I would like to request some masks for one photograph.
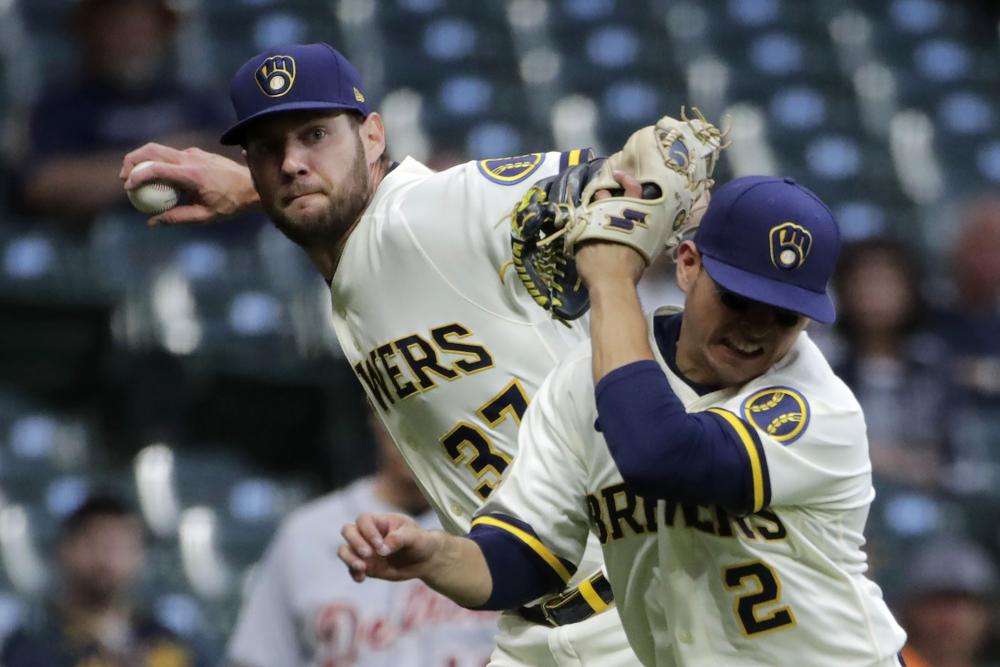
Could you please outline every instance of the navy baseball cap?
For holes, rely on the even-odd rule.
[[[789,178],[750,176],[734,180],[715,190],[693,240],[702,256],[704,267],[714,281],[723,288],[750,299],[795,312],[822,323],[829,323],[835,320],[835,308],[827,292],[827,285],[835,267],[840,246],[840,235],[837,223],[830,209],[811,191]]]
[[[274,47],[248,60],[237,72],[231,81],[230,94],[238,121],[223,134],[220,140],[223,145],[241,144],[248,124],[257,119],[275,113],[300,110],[347,109],[356,111],[367,117],[370,111],[358,72],[342,54],[325,42],[305,45],[289,45]]]

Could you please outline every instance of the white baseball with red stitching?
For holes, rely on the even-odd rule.
[[[155,215],[163,212],[177,205],[179,198],[179,193],[173,186],[161,181],[151,181],[127,192],[128,199],[137,210],[148,215]],[[132,173],[135,173],[152,165],[153,161],[144,161],[134,167]]]

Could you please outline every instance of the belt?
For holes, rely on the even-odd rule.
[[[579,622],[607,610],[615,604],[610,584],[602,571],[581,582],[578,586],[540,604],[528,607],[520,607],[517,612],[525,619],[531,622],[552,627],[556,627]]]

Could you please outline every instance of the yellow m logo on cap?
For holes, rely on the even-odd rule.
[[[267,58],[257,69],[255,73],[255,79],[261,91],[269,97],[280,97],[287,93],[291,88],[294,82],[296,73],[296,64],[293,57],[285,55],[276,55]]]
[[[800,268],[805,262],[811,249],[812,241],[812,236],[810,232],[800,225],[790,222],[785,222],[770,229],[770,251],[772,264],[777,268],[788,270]]]

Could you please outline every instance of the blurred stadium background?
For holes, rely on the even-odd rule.
[[[894,605],[905,599],[910,556],[935,535],[965,536],[986,550],[995,565],[1000,554],[1000,28],[994,3],[933,0],[332,0],[183,0],[178,29],[163,66],[175,77],[225,109],[230,75],[245,59],[272,44],[323,40],[341,48],[358,67],[387,123],[392,156],[412,155],[439,169],[469,159],[590,145],[605,154],[618,148],[632,129],[696,104],[711,121],[730,115],[733,141],[716,175],[719,180],[750,173],[790,174],[832,204],[848,240],[886,242],[911,256],[924,318],[896,333],[896,358],[882,365],[863,355],[862,326],[813,331],[862,397],[878,436],[873,445],[878,493],[868,528],[875,576]],[[0,195],[0,636],[46,594],[48,553],[59,521],[91,490],[112,488],[137,503],[148,525],[151,549],[142,595],[169,626],[220,651],[238,606],[241,582],[282,516],[303,499],[340,486],[372,468],[361,390],[339,355],[328,317],[329,293],[298,251],[262,219],[243,219],[218,227],[148,230],[122,200],[93,214],[37,214],[20,192],[35,160],[30,119],[45,87],[74,75],[80,61],[68,24],[74,0],[0,0],[0,107],[4,177]],[[847,286],[840,303],[870,293],[874,302],[857,306],[855,324],[913,300],[892,291],[875,273]],[[988,657],[999,657],[995,619]],[[670,289],[663,275],[650,283]]]

